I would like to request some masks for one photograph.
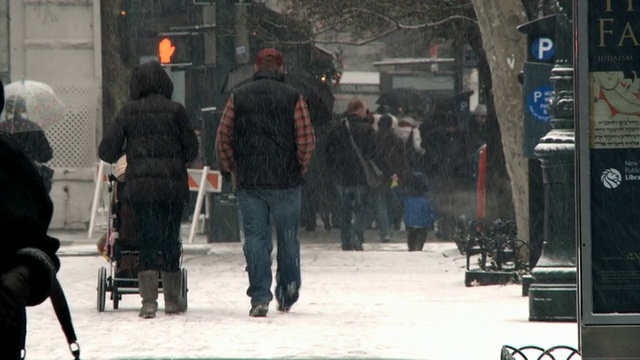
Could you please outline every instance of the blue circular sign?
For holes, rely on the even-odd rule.
[[[535,59],[542,61],[547,61],[551,59],[555,55],[556,47],[554,41],[551,39],[546,37],[542,37],[536,39],[532,42],[531,49],[532,54]]]
[[[530,92],[527,98],[527,107],[528,111],[532,114],[535,119],[542,122],[548,122],[551,120],[551,116],[549,110],[550,101],[553,96],[554,91],[552,85],[543,85],[535,88]]]

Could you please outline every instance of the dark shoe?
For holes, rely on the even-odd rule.
[[[289,312],[294,303],[298,300],[299,296],[298,289],[295,282],[285,286],[278,286],[276,290],[276,298],[278,302],[278,306],[277,310],[281,312]]]
[[[361,242],[355,242],[353,245],[353,250],[358,251],[363,251],[363,243]]]
[[[391,242],[391,238],[390,237],[386,237],[382,239],[382,243],[387,243]]]
[[[268,304],[256,304],[258,305],[253,305],[250,310],[249,315],[253,317],[266,317],[268,313]]]
[[[353,245],[351,244],[342,244],[342,250],[345,251],[351,251],[355,250]]]

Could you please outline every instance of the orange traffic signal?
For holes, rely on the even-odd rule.
[[[159,42],[158,53],[161,65],[162,64],[169,64],[176,49],[169,38],[164,38]]]

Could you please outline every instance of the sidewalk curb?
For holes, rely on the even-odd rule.
[[[88,257],[101,256],[98,252],[96,245],[88,244],[81,244],[81,245],[71,242],[61,246],[57,253],[58,256],[63,257]],[[183,255],[207,255],[212,250],[212,246],[201,244],[188,244],[183,246]]]
[[[205,255],[217,255],[229,252],[242,252],[242,243],[196,243],[194,244],[183,244],[183,254],[192,256]],[[61,243],[61,247],[56,254],[61,257],[86,257],[101,256],[98,252],[96,245],[85,241],[67,241]],[[383,243],[385,244],[376,243],[372,244],[364,243],[364,252],[407,252],[405,243]],[[313,251],[317,250],[334,251],[342,252],[339,244],[315,243],[302,243],[302,251]],[[443,257],[456,260],[454,254],[459,255],[457,249],[448,246],[444,244],[434,244],[435,246],[423,250],[438,253]]]

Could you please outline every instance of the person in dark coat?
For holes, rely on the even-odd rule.
[[[373,191],[373,201],[375,205],[377,226],[382,238],[382,242],[389,242],[391,237],[391,219],[400,223],[401,217],[401,213],[400,204],[397,204],[391,193],[390,188],[392,180],[404,179],[408,171],[407,160],[405,154],[405,145],[402,140],[395,135],[392,128],[393,118],[386,114],[381,116],[378,122],[377,145],[378,152],[376,158],[381,169],[385,169],[390,176],[386,179],[381,187]]]
[[[422,147],[426,149],[424,173],[429,177],[430,190],[435,195],[433,201],[441,217],[438,221],[436,236],[445,239],[451,239],[454,235],[458,218],[462,215],[471,216],[474,204],[473,171],[471,160],[473,155],[469,150],[469,142],[468,129],[458,124],[454,109],[450,104],[442,107],[436,107],[433,121],[425,121],[420,127],[422,142]]]
[[[469,122],[469,143],[470,151],[474,152],[478,150],[482,145],[486,144],[487,140],[487,116],[488,118],[487,107],[483,104],[478,104],[472,113],[472,118]]]
[[[39,125],[29,120],[24,100],[20,98],[14,98],[6,102],[7,108],[5,114],[5,119],[0,119],[0,132],[5,132],[17,142],[35,163],[43,180],[44,180],[47,191],[51,190],[53,174],[53,170],[44,164],[53,158],[53,151],[44,131]]]
[[[152,61],[137,66],[132,72],[130,86],[130,101],[125,104],[107,131],[98,148],[99,157],[106,162],[115,163],[124,152],[127,157],[127,168],[125,174],[126,185],[121,199],[132,204],[139,245],[139,266],[138,279],[142,305],[139,316],[145,318],[154,318],[157,310],[158,282],[158,270],[162,271],[165,314],[176,314],[183,311],[178,302],[181,284],[180,259],[181,255],[180,222],[184,205],[189,196],[187,165],[198,155],[198,142],[184,106],[171,100],[174,84],[158,61]],[[158,252],[162,253],[161,269],[157,260]]]
[[[364,158],[373,160],[377,152],[375,134],[372,126],[367,119],[366,105],[360,98],[353,98],[348,105],[347,115],[334,125],[330,130],[325,150],[325,157],[329,172],[333,174],[338,196],[342,249],[346,251],[362,251],[364,240],[364,231],[368,217],[365,203],[365,199],[368,189],[362,166],[351,142],[350,133]],[[351,221],[355,215],[355,224]]]
[[[53,212],[53,204],[35,165],[19,143],[4,133],[0,133],[0,234],[0,326],[0,359],[21,359],[20,354],[24,347],[26,334],[26,307],[40,304],[49,297],[53,279],[61,264],[56,254],[60,241],[47,235],[48,229]],[[4,102],[0,102],[0,111]],[[5,99],[1,93],[0,99]]]

